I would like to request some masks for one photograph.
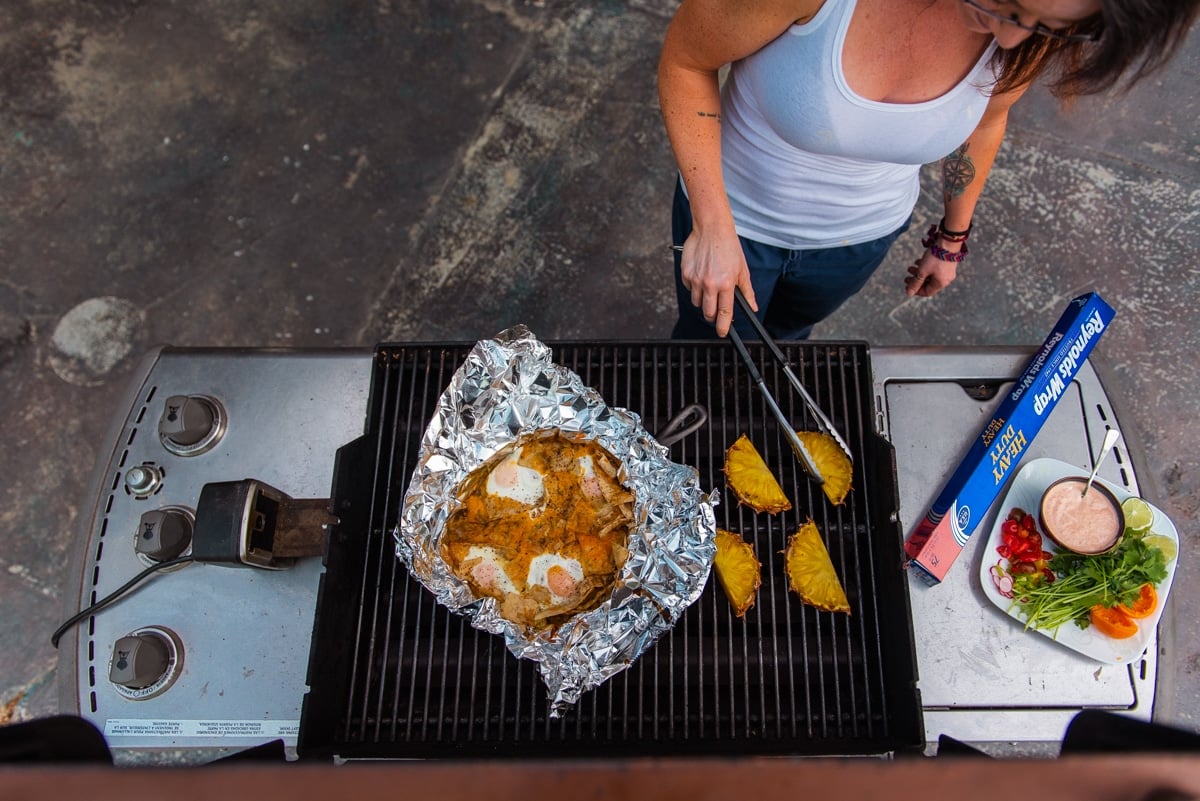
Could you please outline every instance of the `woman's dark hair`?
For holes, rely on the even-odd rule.
[[[1065,100],[1081,95],[1095,94],[1110,89],[1124,78],[1124,90],[1165,65],[1185,39],[1200,7],[1200,0],[1103,0],[1100,13],[1065,30],[1070,33],[1102,33],[1097,42],[1069,42],[1033,35],[1012,49],[996,51],[1001,76],[994,91],[1003,92],[1029,83],[1045,74],[1049,79],[1049,88],[1054,95]]]

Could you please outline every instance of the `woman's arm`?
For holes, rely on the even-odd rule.
[[[726,336],[733,315],[735,286],[740,287],[753,308],[757,307],[723,183],[720,146],[720,102],[717,72],[723,66],[755,52],[799,20],[807,19],[821,6],[821,0],[684,0],[667,30],[658,70],[659,100],[667,134],[688,193],[695,230],[685,243],[681,259],[683,282],[707,320],[715,321],[718,335]]]
[[[1024,87],[992,97],[978,126],[961,146],[942,160],[944,212],[944,229],[951,231],[967,231],[971,224],[975,208],[1004,137],[1009,109],[1028,87]],[[908,270],[909,276],[905,281],[907,296],[932,297],[956,279],[958,263],[942,260],[927,250]],[[958,253],[965,243],[940,240],[933,243],[952,253]]]

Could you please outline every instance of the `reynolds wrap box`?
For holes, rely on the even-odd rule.
[[[975,440],[967,454],[904,546],[915,574],[930,584],[940,583],[1014,470],[1020,459],[1075,376],[1081,364],[1116,314],[1095,292],[1072,299],[1063,315]]]

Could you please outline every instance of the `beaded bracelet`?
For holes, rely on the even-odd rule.
[[[962,239],[945,241],[963,242],[960,252],[951,252],[937,245],[939,236],[945,239],[945,233],[938,224],[930,227],[927,237],[922,240],[922,246],[937,258],[943,261],[959,263],[965,259],[969,252],[966,242],[966,234],[962,235]]]

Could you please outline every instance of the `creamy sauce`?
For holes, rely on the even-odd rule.
[[[1120,517],[1118,508],[1110,497],[1095,485],[1085,495],[1081,495],[1087,481],[1079,479],[1059,482],[1051,486],[1043,496],[1041,504],[1041,523],[1047,534],[1062,546],[1078,553],[1091,554],[1103,552],[1116,543],[1120,536]]]

